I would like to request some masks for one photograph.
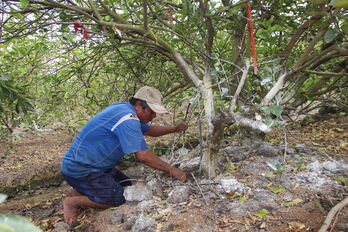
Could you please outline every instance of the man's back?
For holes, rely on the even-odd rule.
[[[61,171],[65,174],[76,178],[80,178],[94,172],[114,167],[125,154],[147,149],[147,147],[142,134],[147,131],[149,126],[140,122],[137,118],[135,110],[130,103],[123,102],[110,105],[98,114],[88,122],[75,139],[73,143],[63,159]]]

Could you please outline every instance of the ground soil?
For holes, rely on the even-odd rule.
[[[25,133],[1,142],[0,149],[0,181],[1,191],[11,196],[7,201],[0,206],[0,214],[7,213],[13,213],[22,215],[28,218],[45,231],[52,231],[57,222],[63,221],[62,200],[68,187],[61,179],[59,173],[60,161],[72,140],[72,136],[60,131],[53,131],[42,133]],[[176,206],[176,214],[163,217],[164,227],[158,227],[160,231],[190,231],[186,228],[193,228],[192,224],[204,225],[209,221],[215,222],[214,231],[316,231],[322,224],[328,211],[347,194],[347,185],[345,191],[337,195],[332,195],[326,203],[320,197],[320,192],[310,193],[318,198],[307,199],[301,204],[276,210],[266,217],[262,218],[252,215],[241,217],[230,215],[224,215],[224,203],[221,199],[212,197],[208,202],[204,202],[200,194],[191,195],[189,203]],[[305,144],[317,150],[317,154],[323,158],[342,159],[348,160],[348,117],[340,117],[334,116],[327,120],[310,122],[302,127],[275,130],[266,138],[273,145],[286,143],[289,147],[298,144]],[[338,225],[343,226],[343,230],[335,226],[332,231],[344,231],[348,220],[348,205],[339,212],[334,222]],[[93,219],[96,214],[104,211],[89,209],[84,209],[78,218],[86,225],[96,223]],[[174,140],[170,137],[167,137],[167,144]],[[150,143],[155,144],[159,140],[154,140]],[[75,231],[92,231],[79,229]]]

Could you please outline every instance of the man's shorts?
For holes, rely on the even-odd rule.
[[[128,177],[120,171],[114,168],[104,171],[96,172],[89,175],[80,179],[76,179],[68,176],[62,173],[64,178],[70,186],[83,195],[87,196],[90,200],[96,203],[108,205],[113,206],[117,206],[122,204],[126,201],[123,195],[123,187],[129,186],[132,184]]]

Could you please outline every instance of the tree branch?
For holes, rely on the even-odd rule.
[[[327,232],[328,229],[334,217],[337,213],[340,210],[348,204],[348,197],[347,197],[339,203],[330,210],[324,222],[318,232]]]
[[[305,70],[303,71],[310,74],[314,74],[322,76],[334,77],[341,76],[348,76],[348,73],[341,73],[325,72],[321,72],[309,70]]]
[[[237,113],[233,112],[229,112],[229,113],[235,122],[236,124],[251,128],[255,130],[257,130],[267,133],[271,131],[271,128],[265,124],[260,120],[252,120],[248,118],[246,118]]]
[[[309,29],[312,25],[318,21],[326,14],[323,13],[327,11],[327,8],[325,7],[323,8],[321,8],[319,12],[304,23],[298,29],[294,34],[288,43],[286,47],[281,55],[287,57],[291,52],[294,47],[301,37],[304,32]]]
[[[279,78],[276,83],[267,94],[264,98],[261,104],[264,105],[268,105],[270,102],[276,95],[284,86],[287,77],[287,73],[285,71]]]
[[[308,57],[313,50],[315,45],[319,42],[325,34],[329,27],[330,23],[325,23],[320,29],[315,36],[310,42],[307,46],[302,55],[297,62],[293,67],[295,69],[296,69],[305,63],[308,59]]]
[[[147,12],[148,4],[147,0],[143,0],[143,7],[144,11],[143,15],[144,21],[144,26],[145,30],[148,30],[148,25]]]
[[[246,63],[245,66],[243,70],[242,77],[238,85],[237,90],[236,90],[229,107],[229,111],[232,112],[235,110],[236,106],[237,100],[244,85],[247,78],[248,71],[250,67],[250,60],[248,59],[246,59]]]

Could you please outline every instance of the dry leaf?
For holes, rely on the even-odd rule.
[[[117,32],[120,37],[122,37],[121,31],[120,31],[115,25],[112,29]]]
[[[261,229],[267,228],[266,227],[266,222],[264,222],[258,227]]]
[[[307,227],[302,223],[298,222],[289,222],[288,224],[290,228],[290,229],[297,230],[301,230]]]

